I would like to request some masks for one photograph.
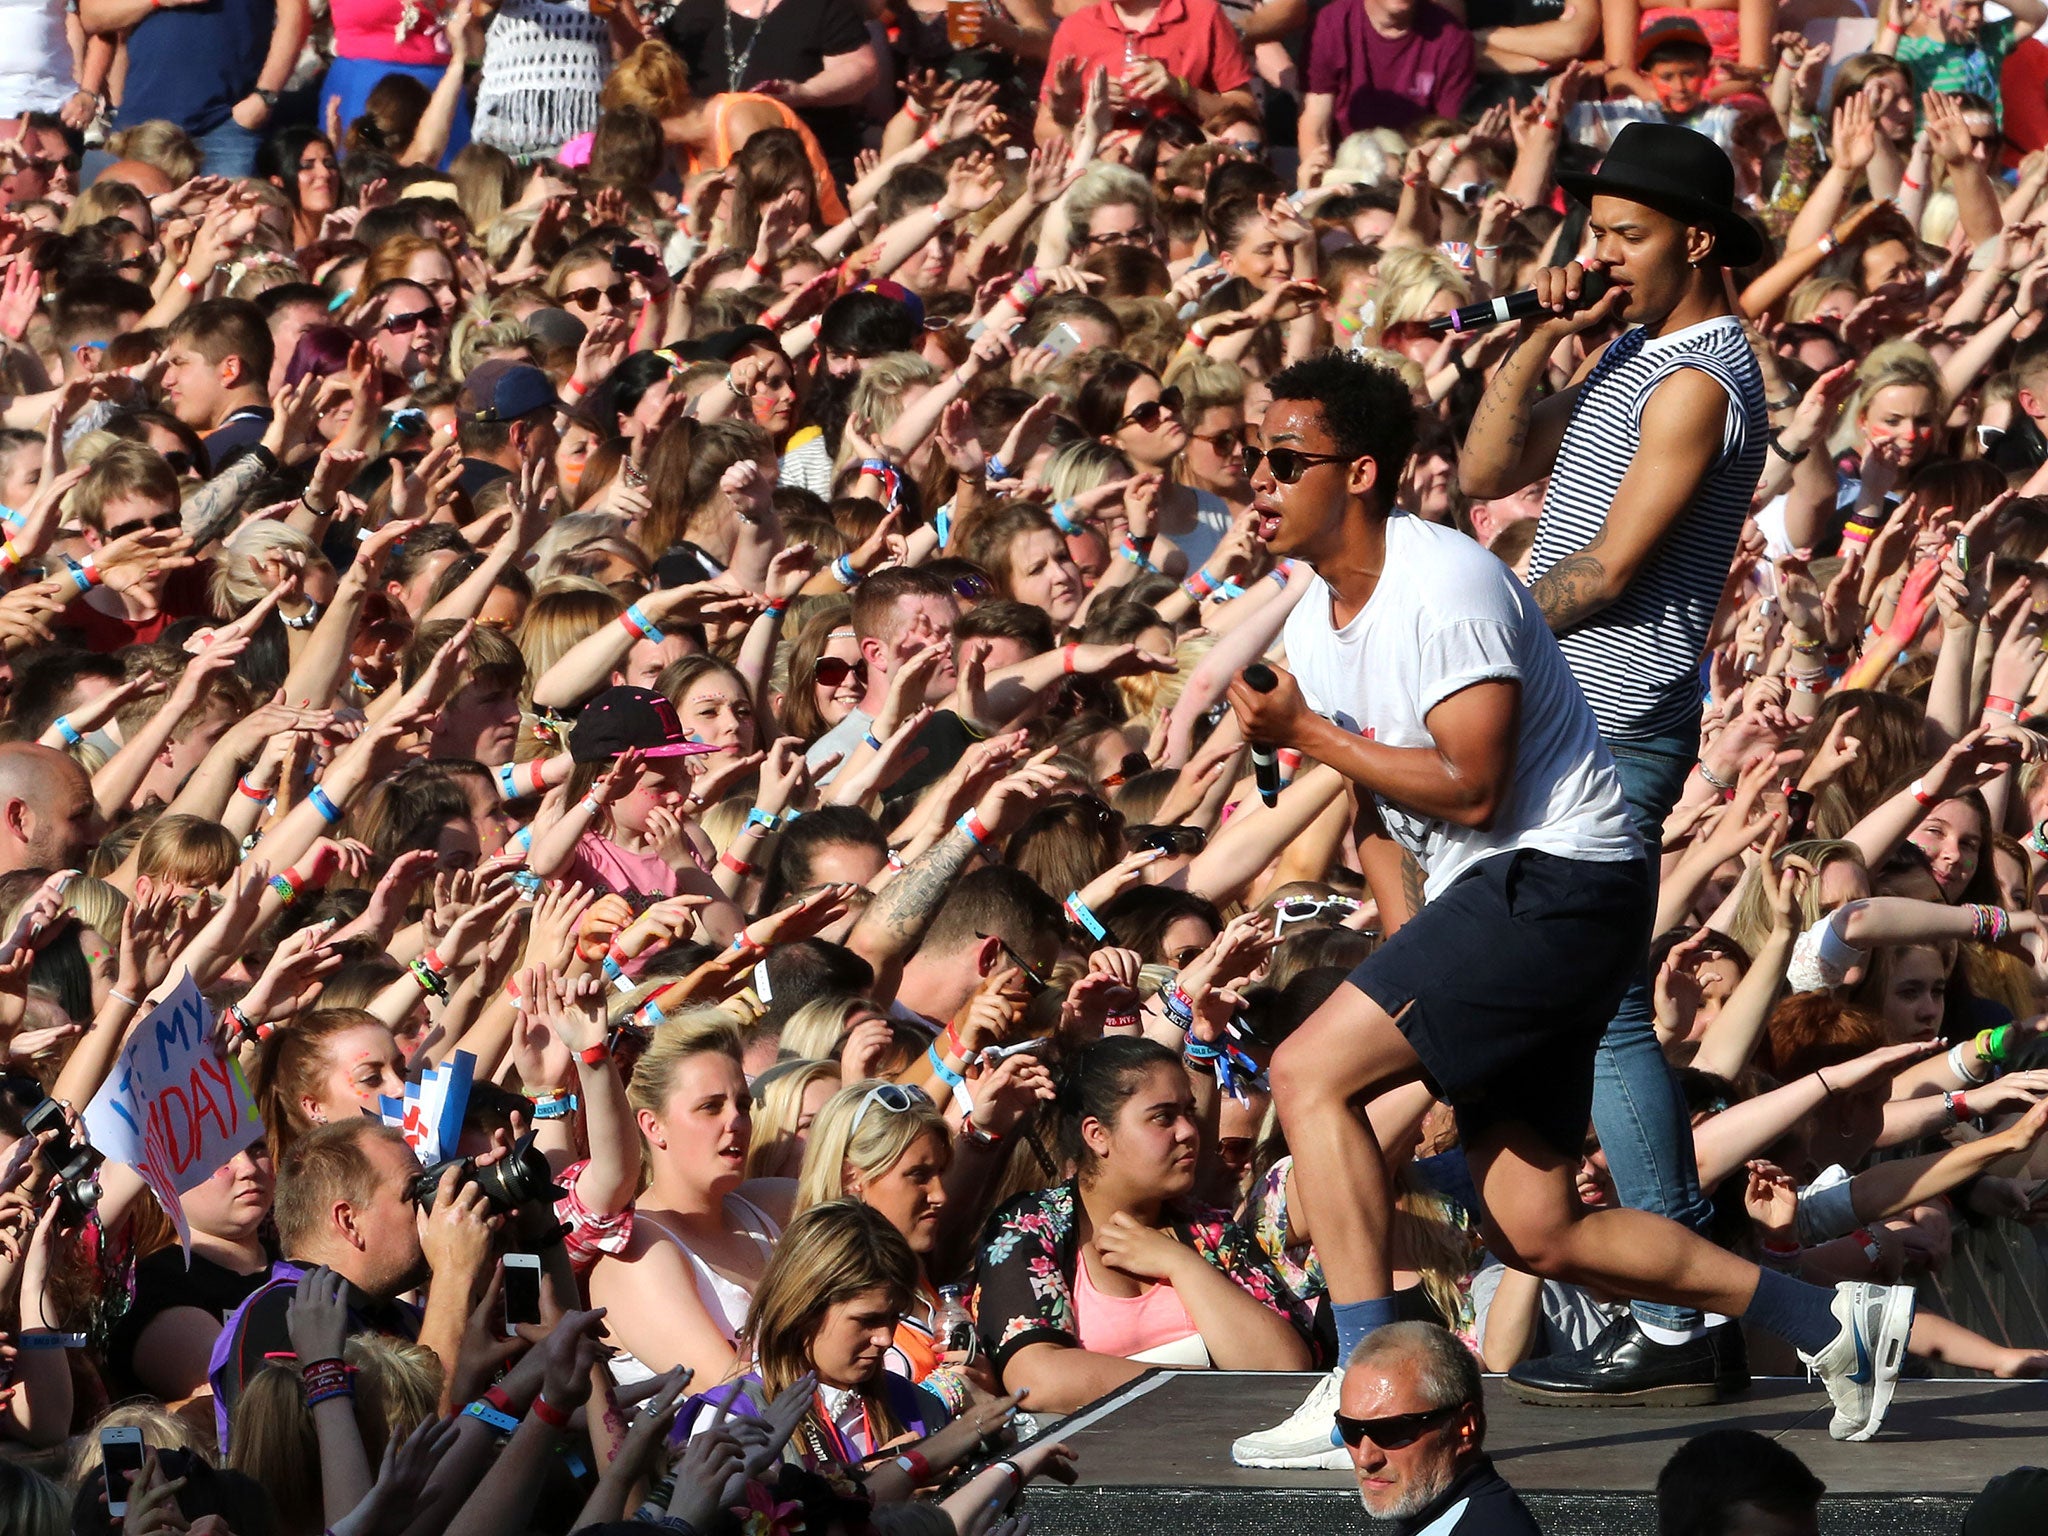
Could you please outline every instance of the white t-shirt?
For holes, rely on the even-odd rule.
[[[0,115],[11,117],[27,111],[56,112],[78,90],[72,79],[72,57],[65,31],[66,6],[59,0],[0,0]]]
[[[1525,847],[1580,861],[1617,862],[1641,855],[1614,766],[1583,695],[1540,611],[1506,565],[1456,530],[1401,513],[1388,519],[1383,573],[1369,602],[1340,630],[1333,626],[1330,586],[1318,575],[1283,630],[1288,661],[1311,708],[1344,728],[1397,748],[1433,745],[1425,717],[1442,700],[1483,680],[1516,679],[1521,685],[1517,756],[1508,794],[1489,828],[1468,828],[1417,814],[1375,795],[1387,831],[1417,859],[1427,877],[1426,894],[1434,899],[1471,865],[1499,853]]]

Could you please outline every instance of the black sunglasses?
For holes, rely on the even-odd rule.
[[[422,310],[390,315],[380,321],[380,329],[389,334],[402,334],[421,329],[431,328],[439,323],[441,317],[438,309],[429,308]]]
[[[1194,825],[1138,824],[1126,826],[1123,831],[1124,845],[1133,852],[1156,849],[1171,855],[1191,856],[1201,853],[1206,845],[1206,829]]]
[[[105,531],[107,538],[112,539],[150,529],[166,531],[182,527],[182,511],[173,508],[148,519],[125,522],[117,526],[108,526]]]
[[[1334,1415],[1337,1430],[1345,1445],[1355,1448],[1368,1438],[1381,1450],[1398,1450],[1410,1445],[1426,1433],[1465,1409],[1465,1403],[1456,1403],[1424,1412],[1390,1416],[1374,1419],[1356,1419],[1340,1413]]]
[[[1001,936],[977,931],[976,937],[984,941],[992,938],[998,943],[1002,953],[1041,991],[1051,986],[1050,978],[1041,973],[1027,961]]]
[[[1183,401],[1182,393],[1176,385],[1163,390],[1158,399],[1140,404],[1119,420],[1118,428],[1133,425],[1148,431],[1155,429],[1165,414],[1179,415]]]
[[[963,600],[974,602],[984,601],[994,596],[993,584],[985,577],[971,572],[953,579],[952,586],[955,596]]]
[[[840,657],[820,656],[815,665],[815,680],[819,685],[830,688],[837,688],[851,676],[864,686],[867,676],[867,664],[864,658],[850,661]]]
[[[1291,485],[1297,483],[1309,467],[1319,464],[1352,463],[1351,456],[1315,453],[1285,448],[1266,450],[1247,443],[1243,450],[1245,469],[1248,476],[1256,475],[1262,462],[1268,464],[1275,482]]]
[[[608,300],[615,306],[622,307],[631,301],[631,286],[621,281],[600,289],[594,286],[565,291],[559,295],[559,301],[563,306],[587,309],[596,309],[601,301]]]

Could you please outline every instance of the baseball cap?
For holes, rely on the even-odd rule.
[[[568,349],[579,347],[587,335],[587,327],[573,315],[564,309],[548,307],[535,309],[526,318],[525,324],[529,333],[546,346]]]
[[[893,280],[883,279],[864,284],[859,291],[872,293],[900,304],[909,312],[915,325],[922,330],[924,322],[924,307],[922,299],[915,293]]]
[[[716,752],[718,747],[688,739],[674,706],[665,696],[644,688],[620,685],[602,691],[579,713],[572,729],[569,743],[572,760],[579,763],[609,762],[631,748],[648,758],[686,757]]]
[[[1700,24],[1688,16],[1664,16],[1643,29],[1638,38],[1635,56],[1638,69],[1644,65],[1655,50],[1663,46],[1682,45],[1693,47],[1702,53],[1712,55],[1712,45]]]
[[[559,406],[554,385],[542,369],[511,359],[490,359],[473,369],[465,382],[458,404],[458,413],[466,419],[479,422],[511,422],[546,407],[553,408]]]

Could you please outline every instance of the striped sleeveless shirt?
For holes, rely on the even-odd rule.
[[[1721,446],[1694,498],[1615,602],[1557,638],[1606,738],[1625,741],[1688,734],[1696,727],[1699,705],[1697,670],[1735,546],[1763,466],[1768,428],[1761,375],[1744,331],[1737,319],[1725,315],[1652,340],[1641,327],[1626,333],[1612,345],[1582,386],[1552,472],[1530,564],[1531,581],[1588,543],[1601,529],[1640,445],[1642,411],[1654,387],[1682,368],[1698,368],[1721,384],[1730,401],[1718,427]]]

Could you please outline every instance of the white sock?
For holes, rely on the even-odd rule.
[[[1681,1345],[1704,1336],[1706,1329],[1704,1325],[1687,1329],[1675,1329],[1647,1322],[1638,1316],[1635,1323],[1647,1338],[1658,1344],[1666,1346]]]

